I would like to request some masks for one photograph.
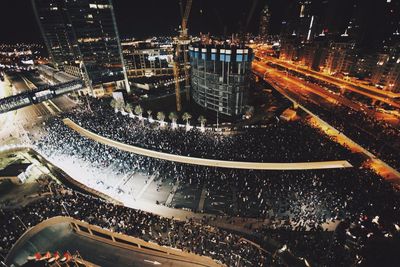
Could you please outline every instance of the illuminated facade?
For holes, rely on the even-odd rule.
[[[259,29],[259,34],[260,38],[264,41],[266,40],[269,33],[270,22],[271,14],[270,14],[268,6],[265,6],[261,13]]]
[[[65,70],[72,69],[64,66],[77,65],[81,68],[81,72],[88,86],[92,88],[101,88],[105,87],[113,89],[120,88],[124,88],[129,91],[129,85],[124,64],[122,57],[121,48],[112,5],[111,0],[82,0],[78,1],[56,0],[32,0],[36,15],[51,59],[54,65]]]
[[[378,61],[373,71],[371,80],[374,85],[385,90],[395,92],[397,93],[400,92],[400,45],[386,49],[385,53],[380,53]]]
[[[248,48],[216,46],[210,45],[205,46],[201,45],[195,45],[189,47],[191,67],[191,74],[192,96],[194,101],[199,105],[205,108],[230,116],[236,116],[243,113],[246,103],[246,96],[250,86],[251,64],[253,58],[253,54],[252,50]]]
[[[172,45],[160,45],[155,43],[147,42],[138,42],[126,41],[122,43],[122,51],[125,63],[127,69],[127,73],[129,78],[143,77],[162,76],[173,76],[173,53],[174,51]]]
[[[355,43],[347,41],[339,41],[335,42],[331,42],[328,47],[325,65],[324,71],[329,74],[340,73],[350,73],[351,69],[354,62]]]

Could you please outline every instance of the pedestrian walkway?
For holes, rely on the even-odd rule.
[[[84,136],[97,142],[128,152],[144,156],[170,161],[188,164],[215,167],[235,169],[266,170],[301,170],[324,169],[347,168],[354,167],[346,160],[315,162],[282,163],[245,162],[237,161],[232,161],[209,159],[199,158],[177,155],[141,148],[126,144],[101,136],[83,128],[70,119],[67,118],[63,120],[64,124]]]

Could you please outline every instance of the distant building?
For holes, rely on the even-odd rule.
[[[263,41],[266,41],[269,33],[270,23],[271,14],[269,10],[269,7],[266,5],[263,9],[261,13],[260,19],[259,32],[260,39]]]
[[[199,105],[205,108],[230,116],[235,116],[244,113],[247,98],[246,96],[250,86],[251,64],[253,57],[253,50],[246,47],[205,45],[196,45],[198,44],[189,47],[191,67],[191,80],[193,100]]]
[[[377,53],[373,53],[369,52],[368,53],[358,54],[355,58],[354,64],[351,72],[351,76],[354,76],[361,79],[370,79],[373,71],[375,68],[376,64],[378,60],[378,56]]]
[[[355,47],[355,43],[347,41],[335,41],[330,43],[327,52],[324,71],[329,74],[342,73],[350,73],[351,69],[354,59]]]
[[[299,60],[301,44],[295,34],[291,35],[293,36],[290,36],[282,38],[281,42],[280,53],[279,58],[284,60],[293,61],[297,61]]]
[[[286,20],[282,21],[283,26],[282,31],[282,37],[295,36],[293,35],[297,36],[299,42],[312,41],[314,34],[316,30],[316,18],[313,12],[313,7],[315,0],[297,0],[290,3],[286,11]]]
[[[156,43],[140,41],[122,41],[122,50],[125,63],[127,69],[127,73],[129,78],[145,77],[160,76],[173,76],[173,56],[174,50],[172,45],[161,45]]]
[[[33,5],[38,22],[44,39],[49,52],[50,59],[54,66],[61,69],[83,77],[85,81],[90,88],[111,91],[120,88],[124,88],[129,92],[129,85],[121,51],[120,42],[111,0],[83,0],[79,1],[57,0],[32,0]],[[78,66],[80,71],[76,70]]]
[[[384,53],[379,54],[377,62],[372,74],[371,82],[376,86],[388,91],[396,92],[400,92],[400,45],[399,45],[388,48]]]

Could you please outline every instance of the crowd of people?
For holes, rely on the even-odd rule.
[[[323,119],[324,119],[337,129],[368,150],[397,170],[400,170],[400,163],[398,156],[400,153],[400,129],[394,127],[384,122],[373,119],[360,112],[355,111],[342,106],[338,106],[334,114],[325,110],[318,108],[319,113]]]
[[[316,161],[347,159],[352,157],[351,153],[322,133],[300,122],[290,122],[276,121],[267,125],[263,128],[251,128],[229,134],[222,134],[210,131],[202,132],[196,128],[189,131],[181,128],[173,130],[169,127],[165,128],[159,127],[158,123],[150,123],[124,116],[120,113],[116,114],[109,104],[110,99],[90,100],[90,111],[81,107],[72,112],[64,115],[83,127],[105,137],[128,144],[159,151],[175,154],[196,157],[229,160],[264,162],[293,162]]]
[[[330,237],[319,240],[306,234],[289,236],[292,231],[303,233],[324,231],[324,225],[344,220],[357,223],[360,217],[373,218],[377,216],[389,225],[400,225],[400,204],[397,191],[390,184],[368,169],[360,167],[324,170],[275,171],[238,170],[181,164],[137,155],[106,146],[83,137],[62,123],[61,118],[53,118],[46,121],[41,138],[34,143],[37,150],[50,159],[72,159],[73,167],[79,172],[89,168],[94,175],[112,167],[113,174],[121,178],[129,173],[138,172],[149,176],[155,174],[162,179],[167,177],[179,182],[178,190],[185,187],[205,189],[206,204],[215,201],[224,201],[223,214],[227,216],[257,218],[268,222],[258,234],[275,237],[323,266],[336,257],[324,254],[337,239]],[[265,129],[251,129],[247,132],[223,135],[219,133],[165,129],[117,114],[108,106],[109,100],[90,101],[91,111],[83,107],[65,115],[86,128],[107,137],[130,144],[174,154],[231,160],[276,161],[290,162],[299,161],[348,159],[352,157],[349,151],[341,147],[322,134],[298,122],[284,123],[278,122]],[[231,266],[239,259],[235,255],[240,255],[248,261],[248,266],[262,266],[269,263],[270,259],[246,243],[238,242],[238,237],[220,229],[213,229],[206,224],[200,225],[191,220],[177,222],[144,212],[113,205],[94,198],[70,192],[58,196],[77,217],[90,223],[156,242],[162,245],[168,245],[212,257]],[[53,197],[48,205],[33,204],[20,210],[2,211],[5,218],[13,218],[15,227],[16,216],[33,216],[32,225],[44,219],[63,212]],[[10,237],[2,240],[2,248],[9,247],[16,239]],[[7,226],[7,235],[19,236],[19,230]],[[212,206],[205,204],[204,212],[213,213]],[[306,246],[315,247],[314,252],[306,251]],[[101,182],[96,189],[105,192]],[[166,238],[169,231],[175,238]],[[132,192],[127,188],[121,188],[126,192]],[[118,217],[123,221],[112,220]],[[364,233],[359,240],[366,237]]]
[[[266,218],[273,217],[280,220],[284,223],[290,223],[299,228],[311,229],[318,228],[321,224],[339,219],[347,218],[361,213],[378,214],[383,212],[397,206],[396,194],[391,185],[383,180],[369,169],[357,168],[305,171],[260,171],[227,169],[206,167],[182,164],[144,157],[118,150],[87,139],[65,126],[58,118],[47,122],[47,132],[37,143],[38,150],[50,158],[59,157],[74,158],[74,162],[84,162],[84,168],[95,169],[94,173],[101,173],[112,164],[114,168],[113,172],[122,176],[130,172],[139,172],[149,175],[156,173],[161,177],[171,177],[175,180],[180,181],[180,187],[188,186],[202,188],[206,188],[206,199],[212,199],[216,196],[224,195],[226,204],[224,213],[231,216]],[[209,206],[203,211],[208,212]]]
[[[228,266],[236,266],[239,261],[241,266],[270,266],[272,260],[271,256],[248,241],[244,240],[239,236],[228,232],[224,230],[191,220],[181,221],[162,217],[138,210],[112,204],[97,198],[72,191],[62,187],[51,196],[31,203],[26,206],[15,209],[0,209],[0,222],[3,232],[0,242],[0,250],[4,252],[8,251],[19,237],[26,231],[25,227],[31,227],[49,218],[57,216],[69,216],[112,231],[121,233],[156,243],[161,246],[166,246],[209,257]]]

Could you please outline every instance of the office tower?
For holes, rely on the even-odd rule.
[[[122,41],[122,47],[123,55],[127,69],[127,73],[129,78],[145,77],[160,76],[173,76],[173,58],[174,50],[172,45],[161,45],[157,43],[150,42],[136,41],[128,41]]]
[[[251,64],[253,57],[252,49],[245,47],[231,46],[227,47],[215,45],[203,45],[197,44],[189,47],[191,66],[191,80],[193,99],[199,105],[205,108],[230,116],[235,116],[243,113],[246,103],[246,95],[250,86]]]
[[[75,67],[73,72],[76,73],[76,68],[78,67],[87,85],[92,89],[98,89],[110,91],[115,89],[124,88],[129,92],[129,85],[122,56],[120,42],[111,0],[82,0],[78,1],[60,0],[32,0],[36,16],[51,59],[55,66],[66,71],[71,70],[71,66]]]
[[[383,40],[385,45],[393,45],[399,42],[400,42],[400,1],[390,0],[386,0],[386,3],[384,3],[384,17],[385,19],[381,21],[384,23],[383,27],[380,27],[380,30],[383,31],[384,37],[383,35]]]
[[[65,8],[63,4],[63,0],[41,0],[39,1],[32,1],[34,9],[48,52],[50,60],[55,67],[60,68],[64,65],[71,64],[76,61],[79,56],[79,52],[74,39],[72,25],[65,22],[68,20],[67,15],[64,11]]]
[[[263,8],[263,9],[261,13],[260,20],[259,31],[259,35],[262,41],[264,41],[266,40],[269,33],[270,22],[271,14],[267,5]]]

